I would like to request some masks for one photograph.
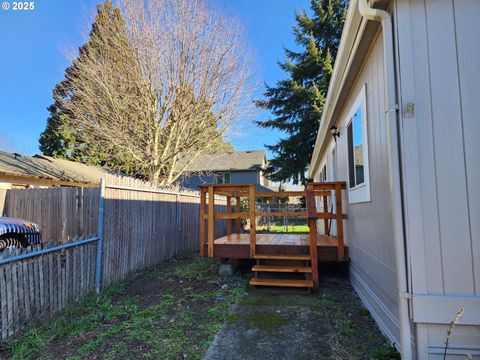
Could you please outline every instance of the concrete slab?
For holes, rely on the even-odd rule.
[[[318,296],[306,294],[278,293],[273,293],[260,290],[254,290],[245,296],[235,308],[229,319],[219,332],[204,358],[206,360],[218,360],[227,359],[231,360],[264,359],[327,359],[331,357],[331,347],[329,343],[331,326],[327,314],[321,311],[321,300]]]

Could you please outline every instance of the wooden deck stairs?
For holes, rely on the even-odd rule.
[[[319,259],[317,251],[321,251],[321,261],[346,262],[347,258],[343,241],[343,221],[347,219],[347,215],[342,213],[342,190],[346,189],[345,182],[308,183],[304,191],[264,192],[257,192],[254,184],[235,185],[225,184],[206,184],[201,186],[200,219],[200,256],[216,257],[220,259],[236,258],[241,259],[254,259],[255,265],[251,268],[254,275],[250,282],[251,285],[261,287],[277,287],[317,289],[319,284],[318,265]],[[296,234],[286,234],[280,235],[256,234],[256,217],[281,217],[285,216],[307,219],[309,230],[308,236]],[[306,211],[283,211],[277,212],[257,211],[255,206],[257,198],[293,197],[306,196]],[[226,220],[226,235],[215,240],[215,220]],[[216,213],[215,208],[215,197],[218,195],[226,197],[226,211]],[[324,220],[325,235],[319,235],[317,231],[317,220]],[[250,226],[247,233],[241,233],[241,221],[249,221]],[[323,199],[322,210],[317,212],[315,197]],[[336,225],[336,238],[330,236],[331,223],[332,219]],[[245,197],[249,210],[242,210],[240,199]],[[335,211],[328,212],[329,202],[335,205]],[[323,246],[327,240],[335,243]]]
[[[311,279],[312,273],[311,259],[310,255],[255,255],[256,265],[253,266],[252,271],[254,273],[255,277],[250,280],[250,285],[259,286],[286,287],[313,288],[314,286],[313,280]],[[282,274],[289,274],[288,278],[282,277]],[[269,277],[262,277],[263,274]],[[268,262],[268,264],[263,263]]]
[[[279,287],[314,288],[318,287],[318,268],[316,239],[317,227],[316,229],[317,213],[313,188],[307,186],[305,193],[309,230],[309,243],[313,246],[309,246],[309,254],[303,255],[295,255],[287,254],[283,255],[255,254],[256,265],[253,266],[252,271],[256,276],[250,280],[250,285],[258,286]],[[286,273],[295,274],[295,278],[281,276]],[[269,278],[263,278],[261,274],[267,274]],[[269,264],[263,264],[261,263],[268,260]],[[271,277],[272,273],[278,277]]]

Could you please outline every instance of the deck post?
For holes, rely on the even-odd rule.
[[[309,246],[311,262],[312,272],[312,279],[315,289],[317,289],[319,285],[318,263],[317,244],[317,214],[313,184],[307,184],[306,197],[309,231]]]
[[[344,239],[343,226],[343,221],[342,198],[342,183],[336,183],[335,186],[336,213],[337,232],[338,246],[338,261],[344,261],[345,259]]]
[[[236,212],[239,213],[241,212],[241,204],[240,197],[236,197]],[[236,220],[236,233],[239,234],[240,234],[241,230],[241,219],[239,218],[237,219]]]
[[[330,231],[329,226],[329,221],[326,217],[324,220],[324,233],[325,235],[329,235]],[[328,203],[327,196],[323,196],[323,211],[324,213],[328,213]]]
[[[249,185],[249,211],[250,215],[249,220],[250,218],[250,258],[253,258],[255,256],[256,236],[256,221],[255,210],[256,212],[255,205],[255,185]]]
[[[232,213],[231,196],[227,196],[226,211],[228,214]],[[232,232],[232,219],[227,219],[226,228],[227,235],[230,235]]]
[[[214,257],[214,247],[215,225],[215,218],[214,220],[215,212],[214,210],[215,202],[214,187],[209,185],[208,190],[208,245],[208,257]]]
[[[206,220],[205,218],[206,198],[206,191],[202,188],[201,187],[200,194],[200,256],[203,257],[205,256],[204,251],[205,244],[206,240],[206,228],[205,224]]]

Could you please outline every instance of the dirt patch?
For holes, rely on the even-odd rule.
[[[317,359],[398,359],[398,355],[380,333],[374,322],[345,278],[321,275],[320,291],[314,295],[279,291],[272,293],[247,287],[248,279],[238,276],[222,278],[218,274],[218,264],[214,261],[194,257],[180,260],[173,260],[134,275],[125,281],[108,289],[99,297],[93,296],[80,305],[63,311],[47,326],[33,324],[22,338],[15,339],[4,345],[0,358],[21,359],[202,359],[207,352],[207,359],[295,359],[300,358]],[[222,328],[212,345],[215,335]]]
[[[247,280],[237,277],[223,278],[217,275],[218,267],[214,261],[195,258],[173,260],[135,275],[122,283],[108,289],[99,297],[92,296],[81,305],[64,311],[48,326],[33,325],[24,337],[10,341],[0,354],[0,358],[29,359],[114,359],[122,357],[140,359],[197,359],[204,354],[218,329],[227,318],[231,308],[238,300],[245,290]]]

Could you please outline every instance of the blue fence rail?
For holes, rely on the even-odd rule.
[[[8,249],[0,254],[0,338],[4,340],[9,338],[17,333],[27,324],[36,320],[47,320],[58,311],[77,302],[95,290],[95,278],[96,258],[98,251],[98,236],[86,239],[81,239],[65,244],[52,243],[48,242],[21,249]]]

